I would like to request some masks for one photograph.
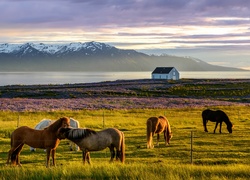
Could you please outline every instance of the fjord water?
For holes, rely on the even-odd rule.
[[[151,79],[151,72],[149,71],[141,72],[0,72],[0,86],[11,85],[26,85],[49,84],[68,84],[83,83],[87,83],[107,81],[123,80],[136,79]],[[203,72],[197,71],[184,71],[180,73],[180,78],[201,79],[250,79],[250,71],[201,71]]]

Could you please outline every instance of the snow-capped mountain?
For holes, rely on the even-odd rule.
[[[41,43],[35,44],[35,43],[15,44],[10,44],[6,43],[4,44],[0,44],[0,53],[5,53],[10,54],[10,53],[22,55],[20,54],[26,54],[31,53],[35,51],[40,53],[51,54],[49,55],[58,54],[69,52],[77,52],[83,50],[89,50],[93,52],[97,50],[101,50],[106,49],[106,50],[114,48],[114,47],[107,44],[96,42],[91,42],[83,43],[79,42],[79,43],[59,44],[47,44]]]
[[[113,46],[104,43],[96,42],[88,42],[84,43],[78,42],[79,43],[57,44],[32,43],[18,44],[0,44],[0,71],[153,71],[157,67],[174,67],[181,71],[197,71],[230,70],[240,70],[235,68],[230,68],[218,66],[214,66],[204,62],[201,60],[188,57],[181,57],[165,55],[159,56],[151,56],[132,50],[119,49]]]

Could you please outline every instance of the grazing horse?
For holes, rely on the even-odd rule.
[[[42,130],[51,124],[55,122],[54,121],[49,119],[45,119],[41,121],[35,126],[35,129],[40,130]],[[79,121],[76,120],[72,118],[70,118],[70,126],[74,128],[79,128],[80,126]],[[79,149],[79,147],[71,141],[70,142],[70,148],[71,152],[73,150],[78,151]],[[35,151],[36,149],[32,147],[30,147],[30,151]]]
[[[83,163],[85,164],[87,159],[88,164],[90,164],[91,163],[90,158],[90,152],[93,151],[99,151],[104,149],[108,147],[110,149],[111,157],[110,161],[111,163],[116,155],[116,160],[120,160],[123,164],[125,160],[125,142],[124,133],[114,128],[110,128],[99,131],[98,132],[90,129],[85,128],[87,129],[78,128],[80,129],[66,128],[60,128],[57,135],[59,139],[63,139],[67,138],[75,143],[79,146],[83,153]],[[116,148],[116,152],[115,154],[115,150]]]
[[[227,126],[227,129],[229,133],[232,133],[232,130],[233,126],[231,122],[225,112],[224,112],[220,110],[212,111],[214,110],[207,109],[202,112],[202,116],[204,129],[205,132],[208,132],[206,125],[208,121],[209,120],[213,122],[217,122],[216,123],[214,130],[214,134],[218,125],[219,123],[220,125],[220,129],[219,131],[221,134],[222,122],[225,122]]]
[[[10,158],[11,160],[12,165],[17,165],[21,166],[19,156],[24,144],[26,144],[33,147],[38,148],[46,149],[47,156],[46,161],[46,167],[49,167],[50,153],[52,156],[52,164],[55,165],[55,160],[54,158],[56,149],[60,142],[60,141],[57,137],[57,132],[59,128],[64,127],[69,127],[70,125],[70,119],[66,117],[62,117],[43,130],[37,130],[30,128],[26,126],[22,126],[13,131],[11,135],[11,149],[9,150],[7,162],[6,164],[10,164],[9,163]]]
[[[162,116],[158,116],[160,117],[150,117],[147,121],[147,148],[154,148],[153,142],[153,138],[154,134],[157,134],[157,146],[159,146],[159,140],[160,136],[159,134],[163,132],[165,141],[165,143],[166,147],[169,143],[171,138],[172,138],[172,134],[171,130],[170,125],[166,117]]]

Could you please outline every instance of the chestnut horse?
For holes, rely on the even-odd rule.
[[[41,121],[35,126],[35,129],[40,130],[42,130],[51,124],[55,122],[55,121],[49,119],[45,119]],[[79,121],[76,120],[72,118],[70,118],[70,126],[74,128],[79,128],[80,126]],[[69,147],[72,152],[74,150],[77,151],[79,150],[79,147],[71,141],[70,142],[70,147]],[[36,149],[32,147],[30,147],[30,151],[35,151]]]
[[[226,114],[226,113],[221,110],[217,110],[215,111],[208,109],[207,109],[202,112],[202,116],[204,129],[205,132],[208,132],[206,125],[208,121],[209,120],[213,122],[217,122],[216,123],[214,130],[214,134],[218,125],[219,123],[220,125],[220,129],[219,131],[221,134],[222,122],[225,122],[227,126],[227,129],[229,133],[232,133],[232,130],[233,126],[230,120],[229,121],[229,117]]]
[[[13,165],[17,165],[21,166],[19,156],[24,144],[26,144],[33,147],[38,148],[46,149],[47,156],[46,161],[46,167],[49,167],[50,153],[52,156],[52,162],[54,166],[55,164],[55,160],[54,158],[56,149],[60,142],[61,141],[57,138],[56,134],[59,128],[64,127],[69,127],[70,125],[70,119],[66,117],[62,117],[49,126],[43,130],[37,130],[30,128],[26,126],[22,126],[13,131],[11,135],[11,149],[9,150],[7,163],[5,164],[9,164],[9,160],[11,159],[12,166]]]
[[[89,129],[77,128],[79,129],[67,128],[60,128],[58,131],[58,138],[61,139],[65,139],[65,138],[70,140],[77,144],[79,146],[83,153],[83,163],[85,164],[87,159],[88,164],[90,164],[91,163],[90,158],[90,152],[93,151],[99,151],[104,149],[108,147],[110,149],[111,157],[110,161],[111,163],[116,155],[116,160],[120,160],[123,164],[125,160],[125,142],[124,133],[118,130],[119,129],[111,128],[105,129],[101,131],[96,131]],[[116,148],[116,153],[115,151]]]
[[[159,140],[160,136],[159,134],[163,132],[165,141],[165,143],[166,147],[169,143],[171,138],[172,138],[172,134],[171,130],[170,125],[166,117],[162,116],[158,116],[160,117],[150,117],[147,121],[147,148],[154,148],[153,142],[153,138],[154,134],[157,134],[157,144],[155,145],[159,146]]]

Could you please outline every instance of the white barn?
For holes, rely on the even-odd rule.
[[[175,80],[179,80],[180,76],[180,75],[177,69],[173,67],[156,67],[156,68],[152,73],[152,79],[162,79]]]

